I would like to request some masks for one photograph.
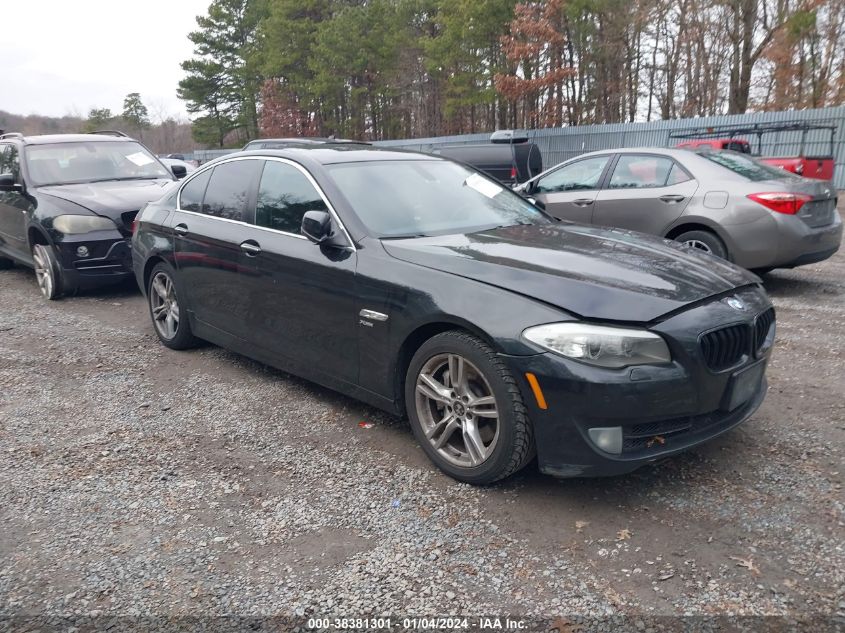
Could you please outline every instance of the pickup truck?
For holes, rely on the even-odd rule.
[[[750,126],[736,127],[724,126],[686,130],[670,133],[670,139],[684,139],[677,143],[675,147],[691,149],[709,148],[717,150],[729,150],[756,156],[766,163],[808,178],[824,180],[832,180],[834,176],[834,156],[833,145],[836,129],[835,125],[794,122],[790,123],[755,124]],[[800,133],[800,141],[798,155],[788,156],[762,156],[763,135],[775,133]],[[808,133],[813,130],[826,130],[829,134],[829,143],[826,143],[828,151],[823,153],[808,155],[806,151]],[[751,143],[742,136],[757,135],[757,152],[753,152]],[[781,141],[779,136],[775,144],[782,144],[790,141]],[[818,141],[812,144],[818,145]]]

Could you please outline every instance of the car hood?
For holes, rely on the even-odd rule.
[[[537,299],[584,318],[633,322],[649,322],[689,304],[745,285],[760,283],[756,276],[728,262],[693,251],[682,245],[634,232],[564,223],[560,224],[507,227],[475,233],[381,241],[388,254],[398,259],[472,279]]]
[[[162,197],[173,180],[163,178],[152,180],[132,180],[43,186],[39,188],[39,192],[68,201],[88,209],[94,213],[118,221],[122,213],[138,210],[146,204]]]

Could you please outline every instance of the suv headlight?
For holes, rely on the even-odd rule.
[[[590,364],[608,368],[620,368],[633,365],[669,363],[672,356],[664,339],[654,333],[644,330],[595,325],[584,323],[551,323],[526,329],[523,333],[524,338],[533,343],[560,355]]]
[[[102,230],[117,229],[117,226],[111,219],[99,216],[90,215],[61,215],[53,218],[53,228],[62,233],[67,234],[82,234]]]

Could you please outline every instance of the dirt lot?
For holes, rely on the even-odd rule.
[[[211,346],[184,353],[168,351],[156,341],[141,296],[129,287],[46,304],[41,300],[31,271],[0,271],[0,615],[240,616],[480,615],[540,616],[563,630],[580,616],[622,615],[633,630],[674,627],[655,615],[822,615],[831,628],[845,613],[845,510],[843,450],[845,443],[845,251],[826,263],[770,274],[765,281],[779,313],[779,336],[769,373],[770,392],[760,411],[739,429],[690,453],[620,478],[558,481],[529,470],[494,487],[478,489],[449,480],[428,463],[405,424],[341,396]]]

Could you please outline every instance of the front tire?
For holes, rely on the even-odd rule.
[[[39,244],[35,244],[32,249],[32,253],[34,262],[34,268],[38,285],[42,295],[49,300],[55,300],[61,297],[63,293],[63,287],[60,266],[51,247],[46,245]]]
[[[151,272],[147,289],[147,298],[150,314],[156,334],[162,343],[169,348],[176,350],[181,350],[193,347],[197,344],[197,339],[193,336],[187,316],[180,303],[181,295],[177,287],[172,268],[163,263],[158,263]]]
[[[477,337],[463,331],[449,331],[434,336],[422,345],[411,360],[405,382],[405,404],[414,434],[428,456],[443,472],[458,480],[472,484],[488,484],[507,477],[524,467],[534,456],[533,431],[517,385],[509,370],[491,347]]]
[[[713,255],[728,260],[728,251],[723,241],[716,235],[709,231],[697,230],[688,231],[677,236],[673,239],[690,247]]]
[[[13,268],[14,264],[13,260],[4,257],[0,257],[0,270],[10,269]]]

